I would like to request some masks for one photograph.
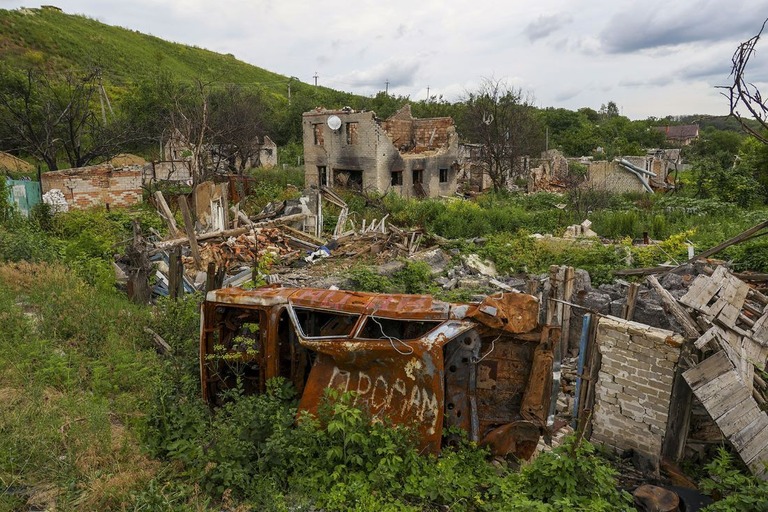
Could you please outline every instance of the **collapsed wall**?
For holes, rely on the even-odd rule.
[[[592,440],[596,441],[620,451],[632,450],[648,462],[652,471],[657,472],[666,428],[675,370],[684,338],[674,332],[614,317],[601,317],[598,323],[596,343],[602,357],[598,380],[595,387],[595,404],[592,421]]]

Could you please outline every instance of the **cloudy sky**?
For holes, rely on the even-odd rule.
[[[389,86],[389,92],[418,99],[437,94],[452,101],[476,87],[484,77],[503,80],[530,93],[538,106],[575,109],[586,106],[596,109],[611,100],[617,103],[623,114],[633,118],[697,113],[727,114],[727,101],[714,86],[727,84],[731,57],[738,43],[756,34],[768,14],[768,0],[624,0],[476,0],[469,2],[438,0],[405,1],[339,0],[310,1],[302,0],[47,0],[69,13],[83,14],[108,24],[126,27],[166,39],[235,55],[239,59],[312,84],[316,73],[319,84],[368,96]],[[764,42],[752,63],[752,81],[768,82],[768,41]],[[0,0],[0,8],[37,7],[40,3]]]

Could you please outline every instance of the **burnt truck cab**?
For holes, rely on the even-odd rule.
[[[232,288],[209,291],[202,306],[200,349],[200,366],[203,398],[212,405],[219,404],[221,392],[240,383],[246,393],[264,393],[268,379],[280,376],[292,382],[300,396],[299,409],[316,413],[326,387],[355,392],[355,402],[376,418],[387,417],[394,423],[413,425],[417,432],[422,450],[438,454],[442,443],[452,441],[446,434],[449,427],[458,427],[467,432],[469,439],[488,446],[495,455],[531,456],[547,421],[552,385],[552,342],[538,324],[539,306],[536,298],[527,294],[506,293],[489,296],[481,303],[450,303],[435,300],[429,295],[382,294],[322,289],[269,286],[251,290]]]

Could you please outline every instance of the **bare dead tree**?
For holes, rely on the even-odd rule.
[[[762,97],[759,89],[754,83],[750,83],[746,77],[747,66],[755,52],[756,46],[768,22],[766,18],[757,34],[738,46],[732,57],[731,84],[718,87],[727,91],[722,94],[729,99],[730,107],[730,114],[737,119],[745,130],[764,144],[768,144],[768,138],[765,134],[768,130],[768,107]],[[755,127],[746,122],[745,115],[758,122],[759,127]],[[746,114],[742,114],[740,110],[745,108]]]
[[[512,88],[505,82],[500,80],[484,79],[477,91],[468,93],[466,101],[465,124],[468,131],[467,137],[474,142],[481,143],[483,147],[481,158],[495,190],[505,189],[511,180],[522,176],[524,169],[521,163],[523,157],[538,153],[543,147],[543,129],[533,114],[532,102],[520,90]]]
[[[211,136],[210,124],[209,99],[210,90],[209,85],[198,80],[191,86],[184,86],[171,91],[172,96],[171,101],[173,106],[169,113],[169,123],[172,128],[173,137],[178,138],[180,143],[187,146],[192,154],[191,162],[193,182],[196,184],[206,180],[209,166],[209,146],[208,142]]]
[[[268,120],[271,115],[267,102],[262,94],[258,92],[249,92],[238,86],[231,85],[220,91],[216,91],[211,97],[211,105],[210,126],[215,135],[212,139],[213,148],[231,171],[241,175],[249,165],[258,166],[258,160],[261,148],[260,144],[268,132]]]

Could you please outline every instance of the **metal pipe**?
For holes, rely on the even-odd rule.
[[[637,166],[625,159],[623,157],[619,162],[619,163],[636,171],[645,175],[649,175],[653,177],[657,177],[657,174]]]
[[[572,425],[575,429],[578,421],[578,409],[582,376],[584,368],[589,331],[592,315],[589,313],[585,313],[583,317],[582,329],[579,346],[579,352],[577,368],[577,375],[573,412]]]
[[[624,164],[625,160],[619,161],[619,166],[623,167],[624,169],[633,174],[637,177],[646,190],[650,193],[654,193],[653,189],[650,186],[647,181],[645,176],[633,168],[635,166]],[[650,173],[654,176],[656,174]]]

